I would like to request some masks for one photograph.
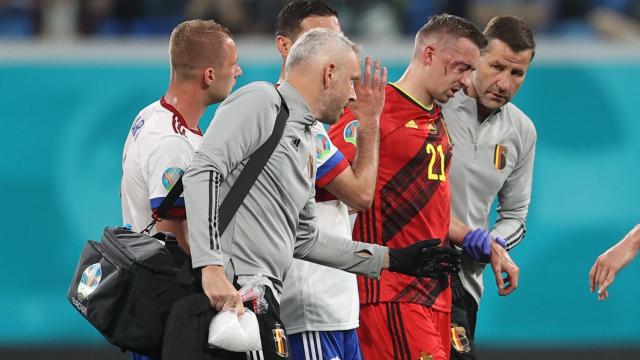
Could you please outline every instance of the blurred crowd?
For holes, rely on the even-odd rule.
[[[0,38],[55,37],[165,36],[176,25],[187,18],[211,18],[227,26],[234,35],[272,35],[276,16],[281,8],[289,0],[0,0]],[[357,0],[335,0],[329,1],[339,12],[344,31],[353,37],[392,39],[411,35],[424,24],[429,15],[444,12],[466,17],[482,28],[491,17],[500,14],[513,14],[524,17],[537,34],[547,34],[552,36],[583,37],[611,39],[629,39],[640,38],[640,0]]]

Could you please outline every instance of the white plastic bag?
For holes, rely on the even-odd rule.
[[[258,322],[255,314],[249,309],[245,308],[245,313],[239,318],[233,310],[226,310],[218,313],[212,320],[209,327],[209,331],[208,342],[210,346],[236,352],[257,351],[262,350]]]
[[[265,313],[268,309],[268,305],[264,297],[266,278],[260,274],[244,279],[242,288],[239,291],[242,302],[251,302],[252,309],[245,308],[244,316],[238,317],[234,311],[230,310],[220,312],[212,318],[209,328],[208,342],[210,346],[236,352],[257,351],[262,350],[258,323],[256,315]]]

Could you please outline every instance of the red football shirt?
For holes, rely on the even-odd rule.
[[[445,242],[448,234],[450,218],[450,191],[448,177],[452,146],[439,106],[434,105],[429,110],[393,83],[386,86],[386,98],[380,122],[380,152],[378,173],[373,205],[368,211],[359,211],[353,233],[353,239],[394,248],[404,247],[423,239],[440,238]],[[358,276],[360,303],[397,302],[417,303],[432,307],[438,311],[449,312],[451,307],[451,293],[448,280],[437,280],[429,278],[418,278],[383,270],[379,280]],[[333,142],[352,162],[356,152],[356,138],[358,122],[347,109],[338,122],[330,128],[329,134]]]

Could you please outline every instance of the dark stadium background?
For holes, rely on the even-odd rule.
[[[279,62],[271,34],[280,1],[140,1],[0,0],[0,85],[2,162],[0,184],[3,194],[3,248],[0,252],[0,359],[126,359],[79,316],[64,297],[84,240],[99,238],[103,226],[120,224],[119,190],[121,151],[126,134],[137,111],[163,94],[168,80],[167,49],[168,32],[177,22],[192,16],[209,16],[230,26],[237,39],[243,71],[238,86],[257,80],[275,81]],[[336,1],[345,32],[364,46],[364,53],[383,58],[393,81],[400,76],[411,51],[411,35],[429,14],[444,10],[469,17],[481,27],[492,15],[509,13],[524,16],[536,29],[538,48],[524,87],[514,100],[535,122],[539,139],[527,238],[511,254],[521,268],[521,286],[511,297],[499,298],[490,271],[485,274],[486,292],[480,308],[477,340],[481,359],[640,359],[639,301],[640,264],[632,264],[618,276],[607,301],[599,302],[588,290],[588,272],[595,258],[639,222],[640,180],[640,122],[637,87],[640,82],[639,1],[408,1],[391,1]],[[214,108],[203,117],[202,128],[208,127]]]

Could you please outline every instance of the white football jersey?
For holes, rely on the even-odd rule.
[[[135,231],[142,231],[152,220],[152,210],[157,208],[191,162],[196,149],[202,138],[202,132],[198,129],[189,129],[184,119],[172,105],[165,103],[164,98],[159,101],[152,103],[141,111],[134,120],[125,143],[122,160],[121,202],[122,206],[123,224]],[[184,204],[184,199],[180,197],[169,212],[170,216],[185,217]]]
[[[359,303],[356,276],[350,273],[305,261],[294,259],[285,279],[281,303],[281,318],[289,335],[305,331],[328,331],[347,330],[357,328],[359,324]],[[318,122],[313,126],[312,131],[316,144],[316,160],[317,164],[316,185],[322,187],[329,183],[349,165],[348,161],[332,142],[322,124]],[[324,201],[317,195],[316,216],[320,230],[351,238],[352,231],[347,206],[339,200]]]

